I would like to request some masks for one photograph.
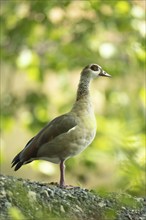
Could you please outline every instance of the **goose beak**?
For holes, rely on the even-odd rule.
[[[110,77],[111,77],[111,75],[107,73],[103,70],[100,74],[99,72],[99,76]]]

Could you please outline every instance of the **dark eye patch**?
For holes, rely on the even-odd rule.
[[[99,67],[97,65],[93,65],[89,68],[94,71],[98,71],[99,69]]]

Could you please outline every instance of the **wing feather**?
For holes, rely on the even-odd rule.
[[[47,143],[52,140],[56,137],[62,134],[67,132],[77,125],[77,124],[76,120],[74,116],[69,114],[65,114],[56,118],[49,123],[34,137],[28,142],[23,150],[18,154],[14,158],[12,162],[12,166],[16,166],[15,169],[16,170],[20,168],[24,163],[28,163],[32,161],[32,157],[33,159],[37,156],[37,152],[40,147],[46,143]]]

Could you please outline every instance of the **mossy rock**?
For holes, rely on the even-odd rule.
[[[0,219],[5,220],[41,220],[52,219],[57,220],[61,219],[68,220],[111,220],[146,220],[146,205],[145,207],[146,200],[143,198],[139,198],[133,197],[127,194],[111,193],[100,195],[93,191],[89,191],[88,189],[83,189],[79,187],[76,187],[64,189],[60,188],[57,184],[48,184],[36,182],[31,182],[30,180],[26,180],[9,176],[0,175],[0,181],[1,179],[0,188],[0,200],[1,217]]]

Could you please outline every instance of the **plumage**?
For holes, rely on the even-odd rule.
[[[40,159],[49,161],[55,163],[60,163],[60,186],[63,187],[65,186],[64,173],[64,161],[69,158],[78,154],[84,150],[93,140],[95,136],[96,130],[96,122],[95,118],[94,113],[90,99],[89,88],[90,81],[95,78],[99,76],[105,76],[109,77],[110,75],[103,71],[99,65],[95,64],[92,64],[85,67],[81,73],[81,76],[77,92],[76,100],[70,112],[67,113],[56,118],[46,125],[38,134],[28,141],[25,147],[21,152],[16,155],[12,161],[12,167],[15,166],[14,171],[18,170],[21,166],[34,160],[38,160]]]

